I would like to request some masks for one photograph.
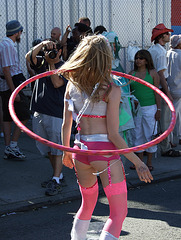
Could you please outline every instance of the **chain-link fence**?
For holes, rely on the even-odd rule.
[[[0,37],[1,39],[5,34],[5,26],[6,22],[13,19],[18,19],[24,28],[21,42],[18,47],[19,56],[23,69],[25,75],[27,75],[25,56],[26,52],[31,48],[32,42],[35,38],[40,38],[44,39],[50,37],[50,32],[53,27],[60,27],[63,34],[68,24],[72,26],[77,22],[80,17],[90,17],[92,30],[98,25],[102,25],[109,31],[113,31],[117,33],[120,42],[123,47],[120,52],[121,64],[127,73],[130,69],[131,65],[127,60],[127,48],[130,41],[137,43],[140,48],[148,48],[151,44],[151,33],[154,26],[160,23],[164,23],[169,28],[181,25],[180,15],[181,9],[181,1],[175,0],[1,0],[0,19],[0,24],[1,28]],[[173,20],[174,26],[172,23]]]

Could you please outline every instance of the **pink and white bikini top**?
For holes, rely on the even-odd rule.
[[[82,93],[76,88],[74,84],[70,83],[69,90],[69,94],[70,98],[68,101],[67,99],[65,100],[69,102],[69,110],[73,112],[77,116],[83,108],[85,102],[88,98],[86,94]],[[81,117],[100,118],[104,118],[106,117],[107,107],[107,103],[104,101],[100,101],[95,103],[90,102],[84,111]]]

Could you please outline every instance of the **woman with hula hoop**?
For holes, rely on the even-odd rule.
[[[120,87],[113,84],[111,77],[111,67],[112,57],[110,48],[104,36],[99,35],[97,36],[88,36],[83,39],[71,57],[59,70],[59,72],[66,71],[62,74],[69,80],[66,90],[65,97],[64,120],[62,130],[62,140],[64,146],[69,147],[73,118],[76,120],[78,132],[75,142],[74,149],[105,150],[112,150],[129,148],[118,132],[119,124],[119,107],[121,95]],[[70,168],[75,168],[82,197],[82,203],[74,219],[71,235],[71,240],[81,240],[86,239],[86,234],[89,226],[90,220],[96,204],[98,196],[98,188],[97,175],[99,174],[104,190],[109,202],[110,211],[110,215],[103,229],[99,239],[104,240],[118,239],[119,238],[123,222],[127,214],[127,189],[125,176],[123,166],[119,154],[115,155],[83,155],[78,153],[64,152],[63,157],[63,161],[64,165]],[[141,181],[150,183],[153,178],[147,166],[132,152],[123,155],[134,164],[138,175]]]

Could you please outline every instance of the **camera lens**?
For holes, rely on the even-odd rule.
[[[49,52],[48,54],[49,58],[53,59],[56,58],[57,54],[57,51],[54,49],[50,51]]]

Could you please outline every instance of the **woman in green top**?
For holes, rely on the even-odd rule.
[[[151,89],[144,85],[134,81],[131,81],[131,93],[139,100],[135,103],[135,107],[138,107],[138,102],[140,103],[140,108],[137,115],[134,118],[135,123],[135,127],[133,130],[133,145],[135,146],[143,144],[147,142],[151,141],[152,135],[157,133],[157,126],[156,121],[160,120],[160,98],[158,94]],[[141,50],[136,53],[135,57],[134,66],[134,70],[129,73],[132,75],[142,79],[147,82],[156,86],[159,87],[159,77],[154,67],[151,55],[147,50]],[[153,169],[152,162],[152,154],[158,150],[156,145],[145,150],[147,154],[147,165],[150,171],[154,170]],[[136,153],[143,162],[143,150]],[[135,169],[135,167],[131,165],[130,169]]]

